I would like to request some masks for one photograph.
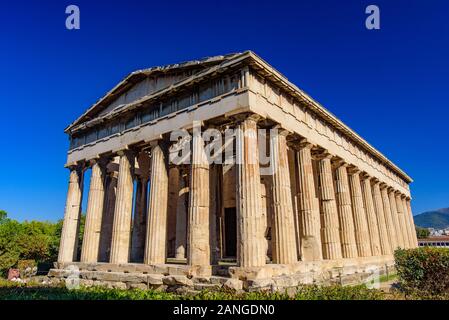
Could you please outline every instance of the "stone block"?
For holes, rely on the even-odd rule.
[[[111,284],[112,288],[117,289],[127,289],[127,287],[126,283],[122,282],[114,282]]]
[[[164,275],[158,274],[148,274],[147,277],[147,283],[152,286],[158,286],[163,284],[163,281]]]
[[[185,276],[175,275],[170,275],[162,278],[163,283],[170,286],[193,286],[193,281]]]
[[[211,283],[210,278],[211,277],[198,276],[194,276],[192,279],[192,280],[196,285],[196,283],[201,284],[199,283],[204,284],[209,284]]]
[[[229,269],[229,273],[233,279],[234,278],[235,278],[243,280],[262,279],[271,278],[273,273],[271,267],[269,266],[266,266],[262,267],[254,267],[250,268],[234,267],[230,267]]]
[[[244,288],[248,290],[249,291],[262,291],[271,290],[271,287],[273,283],[272,279],[251,279],[253,280],[248,280],[244,282]]]
[[[191,276],[191,274],[190,269],[185,266],[168,266],[167,268],[169,276],[170,275],[178,275]]]
[[[283,288],[289,287],[293,287],[298,285],[298,281],[295,277],[289,276],[281,276],[279,277],[273,278],[273,284],[278,287]]]
[[[243,289],[243,281],[236,279],[232,278],[227,280],[223,283],[223,287],[227,289],[231,289],[237,291],[239,291]]]
[[[213,284],[219,284],[221,285],[225,283],[229,278],[217,276],[211,276],[210,279],[210,283]]]

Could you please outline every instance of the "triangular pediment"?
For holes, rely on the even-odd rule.
[[[66,132],[72,128],[92,119],[103,116],[117,108],[131,103],[145,96],[150,95],[166,88],[174,84],[206,70],[232,58],[236,57],[239,53],[232,54],[217,56],[175,64],[150,68],[133,72],[126,77],[110,91],[105,95],[76,120],[66,128]]]

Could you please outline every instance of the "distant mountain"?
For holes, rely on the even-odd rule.
[[[414,216],[415,225],[422,227],[428,228],[443,229],[449,227],[449,208],[444,208],[442,209],[425,212],[418,215]]]

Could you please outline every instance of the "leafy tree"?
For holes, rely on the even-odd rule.
[[[7,219],[7,212],[3,210],[0,210],[0,223],[5,220]]]
[[[423,239],[429,237],[430,233],[430,232],[427,228],[415,227],[416,231],[417,238],[419,239]]]
[[[33,260],[37,263],[50,263],[57,260],[60,239],[62,228],[62,220],[55,223],[46,221],[29,221],[19,222],[15,220],[6,218],[7,216],[6,212],[0,210],[0,275],[6,273],[9,268],[16,267],[19,260]],[[84,223],[85,219],[83,214],[80,223],[79,233],[80,243],[84,229]],[[78,255],[80,254],[81,247],[79,244]]]

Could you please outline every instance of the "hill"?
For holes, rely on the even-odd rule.
[[[429,228],[441,229],[449,227],[449,208],[444,208],[442,209],[425,212],[418,215],[414,216],[415,225],[422,227]]]

